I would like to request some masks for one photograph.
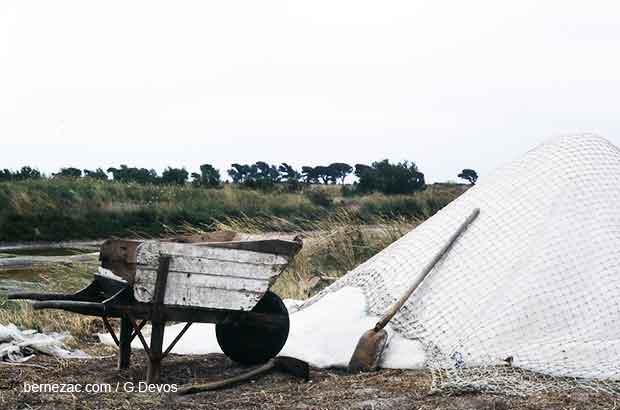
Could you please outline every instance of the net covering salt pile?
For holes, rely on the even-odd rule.
[[[618,393],[620,374],[620,149],[594,134],[556,138],[544,143],[518,160],[496,171],[417,228],[316,296],[309,303],[348,284],[363,288],[371,312],[380,315],[399,297],[416,275],[474,208],[481,208],[480,216],[438,265],[392,322],[393,327],[405,337],[420,340],[425,346],[428,367],[434,370],[434,388],[459,391],[473,390],[527,393],[552,388],[594,387]]]

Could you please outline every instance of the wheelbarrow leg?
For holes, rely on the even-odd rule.
[[[153,299],[153,310],[151,318],[152,327],[151,332],[151,338],[149,364],[147,370],[147,384],[153,384],[159,383],[160,379],[161,366],[161,362],[163,358],[163,342],[165,323],[163,316],[162,308],[164,301],[170,262],[170,256],[160,256],[159,259],[158,269]]]
[[[133,328],[131,322],[127,316],[123,315],[121,318],[120,331],[119,346],[118,369],[121,370],[128,369],[130,365],[131,351],[131,343]]]
[[[163,358],[163,342],[165,322],[152,322],[152,328],[150,348],[150,355],[147,370],[147,384],[156,384],[160,382],[161,362]]]

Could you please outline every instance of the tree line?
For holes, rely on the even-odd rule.
[[[299,171],[287,163],[274,165],[261,161],[251,164],[233,163],[227,173],[233,183],[255,189],[267,190],[277,187],[283,187],[292,192],[300,190],[305,185],[326,184],[344,184],[347,177],[353,173],[358,180],[353,184],[355,191],[360,193],[381,192],[387,194],[403,194],[424,190],[426,186],[424,174],[420,171],[415,163],[406,161],[392,164],[387,159],[369,164],[357,164],[353,166],[345,163],[333,163],[328,165],[310,166],[302,166]],[[101,167],[94,170],[71,167],[61,168],[59,172],[52,174],[51,178],[87,178],[101,180],[109,180],[109,173],[114,181],[148,184],[185,185],[189,179],[192,186],[217,188],[223,185],[220,171],[209,164],[202,164],[197,172],[190,173],[184,168],[167,167],[160,176],[154,169],[139,168],[123,165],[108,168],[105,172]],[[28,166],[25,166],[15,172],[7,169],[0,170],[0,181],[17,181],[47,177],[37,170]],[[457,176],[467,180],[471,185],[475,184],[478,177],[473,169],[465,169]]]

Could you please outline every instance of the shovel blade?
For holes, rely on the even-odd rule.
[[[278,370],[289,374],[298,378],[300,378],[306,381],[309,381],[309,365],[307,362],[294,358],[286,356],[279,356],[274,359],[274,367]]]
[[[381,357],[387,343],[387,332],[382,329],[378,331],[371,329],[364,333],[359,340],[348,366],[349,372],[354,373],[376,371],[379,367]]]

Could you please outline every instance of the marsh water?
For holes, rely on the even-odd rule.
[[[43,269],[20,269],[16,270],[0,271],[0,295],[7,294],[12,292],[30,290],[36,290],[42,288],[42,284],[41,275],[45,273]]]
[[[31,256],[64,256],[77,255],[92,252],[91,250],[72,248],[48,247],[43,247],[39,248],[12,248],[4,249],[0,250],[0,257]]]
[[[59,291],[79,287],[88,275],[88,271],[92,273],[96,270],[96,248],[91,246],[85,247],[65,247],[56,245],[48,246],[32,246],[25,245],[9,247],[5,246],[0,247],[0,296],[19,291],[42,291],[52,289]],[[80,255],[85,256],[76,260]]]

